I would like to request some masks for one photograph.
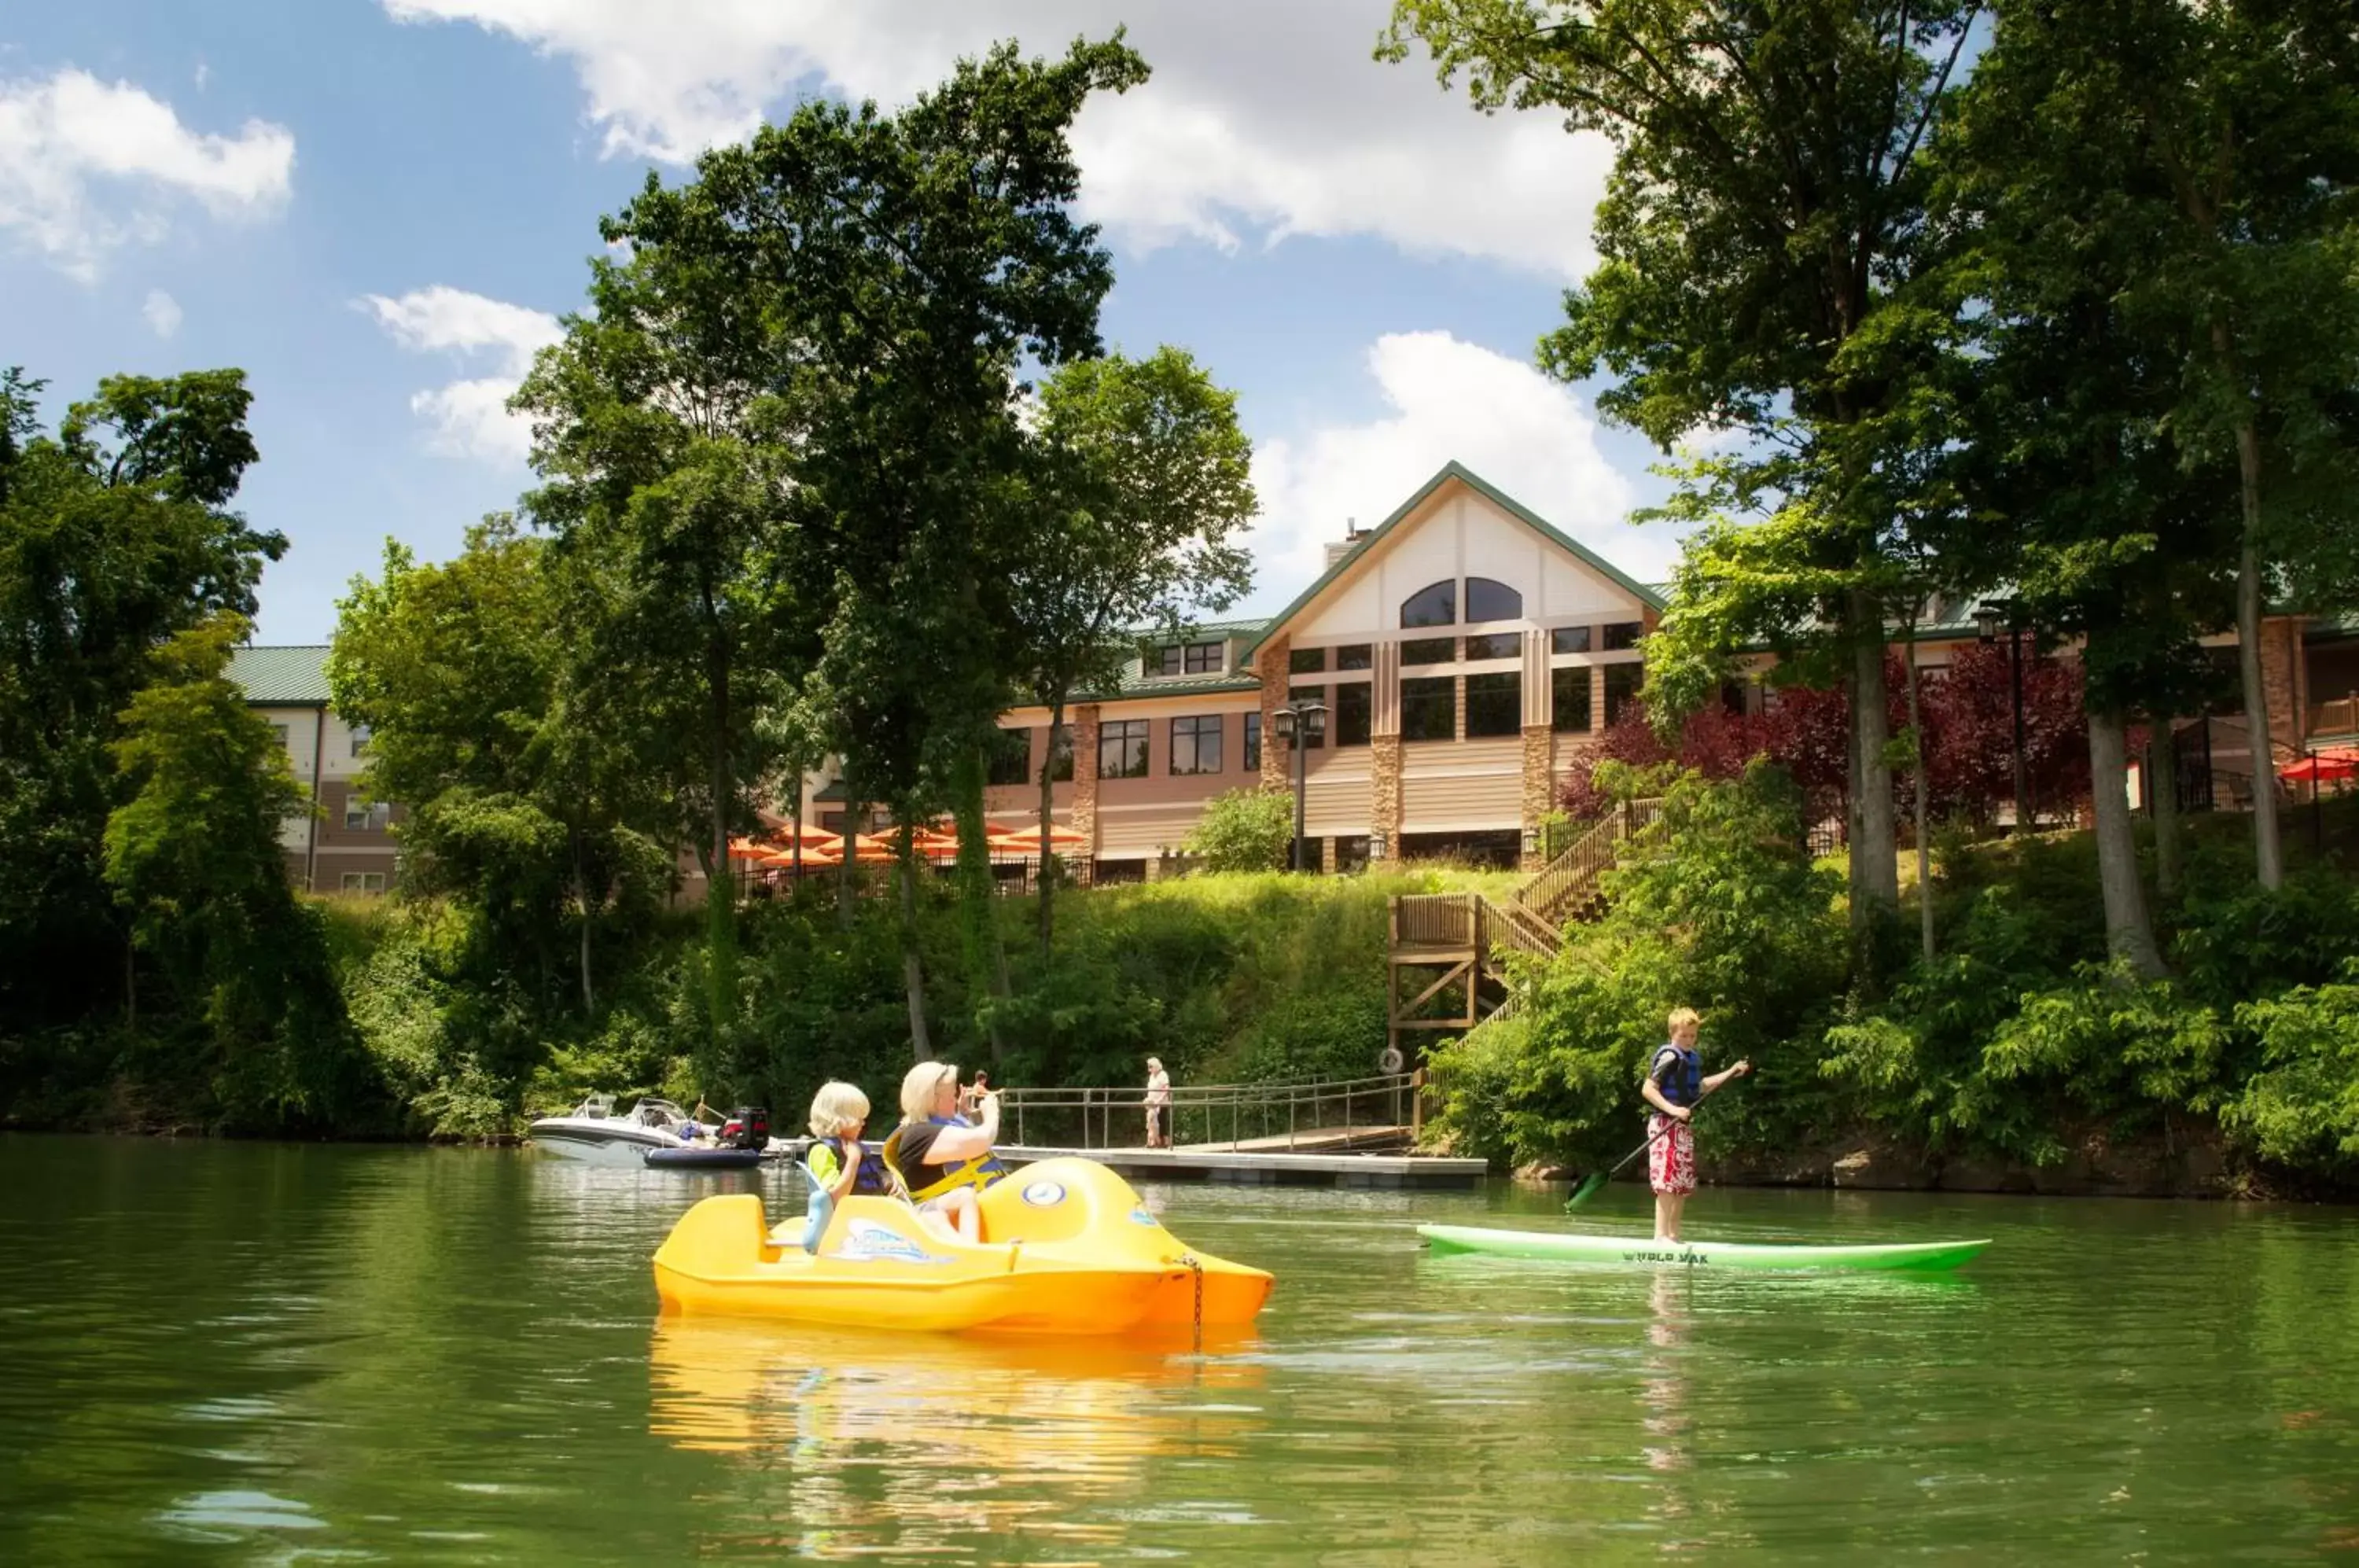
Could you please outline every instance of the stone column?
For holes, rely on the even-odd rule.
[[[2308,734],[2307,691],[2301,648],[2301,617],[2280,616],[2263,619],[2259,640],[2264,691],[2273,745],[2299,750]],[[2282,767],[2285,759],[2281,753],[2277,760]]]
[[[1400,839],[1404,819],[1402,776],[1402,741],[1397,732],[1387,735],[1378,734],[1372,738],[1372,789],[1370,832],[1386,837],[1387,860],[1397,860],[1401,855]]]
[[[1260,781],[1262,789],[1292,791],[1291,746],[1280,741],[1276,720],[1277,712],[1286,702],[1290,679],[1290,638],[1281,635],[1264,643],[1255,654],[1261,684],[1262,744]]]
[[[1337,838],[1332,834],[1316,839],[1319,845],[1320,868],[1322,874],[1332,875],[1337,871],[1336,854]]]
[[[1100,706],[1093,703],[1078,706],[1073,712],[1074,771],[1070,825],[1085,842],[1071,855],[1071,869],[1077,880],[1085,885],[1092,879],[1097,843],[1096,823],[1100,782],[1098,772]]]
[[[1522,789],[1521,794],[1522,828],[1528,836],[1538,830],[1542,815],[1554,809],[1553,731],[1549,724],[1527,724],[1523,727]],[[1527,837],[1532,846],[1522,853],[1520,866],[1527,873],[1538,870],[1547,861],[1548,846],[1538,839]]]

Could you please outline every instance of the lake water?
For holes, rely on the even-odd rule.
[[[1563,1225],[1560,1191],[1416,1195],[1180,1186],[1147,1192],[1183,1240],[1277,1272],[1277,1293],[1250,1338],[1190,1350],[813,1332],[782,1324],[659,1317],[647,1258],[693,1197],[744,1183],[798,1208],[788,1176],[712,1178],[595,1169],[525,1152],[16,1138],[0,1138],[0,1563],[583,1563],[787,1559],[1068,1563],[1171,1561],[1353,1564],[1640,1562],[1673,1553],[1797,1562],[2278,1562],[2359,1553],[2359,1214],[2350,1210],[1827,1192],[1706,1192],[1691,1203],[1690,1234],[1741,1239],[1996,1237],[1985,1258],[1955,1278],[1705,1276],[1427,1257],[1408,1228],[1417,1220]],[[1617,1186],[1584,1214],[1592,1228],[1642,1226],[1644,1192]]]

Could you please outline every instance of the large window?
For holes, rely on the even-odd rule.
[[[350,729],[350,756],[356,758],[364,756],[373,733],[369,725],[356,724]]]
[[[1639,693],[1643,679],[1644,666],[1637,663],[1622,663],[1604,666],[1604,724],[1609,726],[1615,723],[1630,701]]]
[[[1400,645],[1402,664],[1407,667],[1450,663],[1456,659],[1457,643],[1454,637],[1408,639]]]
[[[1369,681],[1339,683],[1334,689],[1333,732],[1337,747],[1364,746],[1370,743],[1372,730],[1373,686]]]
[[[1031,749],[1031,730],[1024,728],[1002,729],[997,732],[987,756],[987,784],[995,786],[1019,786],[1032,781],[1030,764]]]
[[[1248,771],[1258,771],[1262,762],[1262,730],[1263,715],[1258,712],[1251,712],[1245,715],[1244,768]]]
[[[1591,668],[1586,666],[1556,668],[1552,672],[1553,728],[1559,732],[1586,732],[1593,728],[1593,683]]]
[[[1051,782],[1071,782],[1074,776],[1074,749],[1072,731],[1071,725],[1060,724],[1055,727],[1051,736],[1049,768]]]
[[[389,825],[391,807],[388,802],[374,802],[356,797],[349,797],[345,802],[343,826],[348,831],[381,831]]]
[[[1587,653],[1592,650],[1592,627],[1585,626],[1556,627],[1551,634],[1551,652],[1558,654],[1573,654]]]
[[[342,873],[340,883],[341,890],[347,893],[382,893],[386,887],[386,875],[381,872]]]
[[[1169,772],[1174,776],[1216,774],[1223,770],[1223,728],[1224,721],[1221,714],[1175,718],[1171,720]]]
[[[1288,691],[1288,702],[1304,703],[1315,703],[1324,706],[1328,703],[1328,690],[1322,686],[1291,687]],[[1318,729],[1310,729],[1302,743],[1305,750],[1321,749],[1324,745],[1324,724]]]
[[[1327,651],[1324,648],[1295,649],[1291,651],[1289,668],[1293,673],[1323,672],[1327,667]]]
[[[1142,778],[1147,776],[1150,721],[1136,719],[1101,722],[1099,735],[1099,776],[1103,779]]]
[[[1520,619],[1524,614],[1520,593],[1503,583],[1485,578],[1471,577],[1466,580],[1465,620],[1471,624]]]
[[[1450,626],[1456,624],[1456,583],[1454,580],[1436,583],[1410,596],[1401,606],[1401,626],[1405,628]]]
[[[1406,741],[1448,741],[1456,739],[1455,681],[1452,677],[1407,678],[1400,682],[1402,738]]]
[[[1606,624],[1603,628],[1603,648],[1607,651],[1624,651],[1637,648],[1644,631],[1642,621]]]
[[[1339,670],[1364,670],[1372,669],[1372,644],[1345,645],[1338,648],[1335,668]]]
[[[1521,730],[1520,675],[1513,671],[1466,676],[1465,732],[1468,738],[1516,735]]]
[[[1165,676],[1218,673],[1223,670],[1223,644],[1217,641],[1164,646],[1157,650],[1148,666],[1151,672]]]
[[[1465,659],[1469,661],[1521,658],[1523,638],[1521,633],[1502,633],[1468,637],[1465,640]]]

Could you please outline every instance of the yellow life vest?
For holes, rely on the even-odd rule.
[[[912,1183],[899,1156],[903,1128],[898,1128],[888,1137],[883,1152],[886,1163],[900,1176],[913,1203],[925,1203],[965,1185],[981,1191],[1010,1173],[1008,1168],[989,1151],[940,1167],[940,1174],[923,1187]],[[965,1125],[935,1117],[929,1125],[946,1127]]]

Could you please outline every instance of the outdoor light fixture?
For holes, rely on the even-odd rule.
[[[1528,825],[1523,830],[1522,840],[1523,851],[1527,855],[1537,855],[1540,846],[1541,833],[1538,825]]]
[[[1304,871],[1307,787],[1307,745],[1298,743],[1298,735],[1303,741],[1316,741],[1323,735],[1327,710],[1324,702],[1305,699],[1290,702],[1276,709],[1271,718],[1278,739],[1290,746],[1293,755],[1296,796],[1292,869]]]
[[[1378,832],[1370,833],[1368,838],[1367,857],[1371,861],[1382,860],[1386,857],[1387,839],[1385,833]]]

